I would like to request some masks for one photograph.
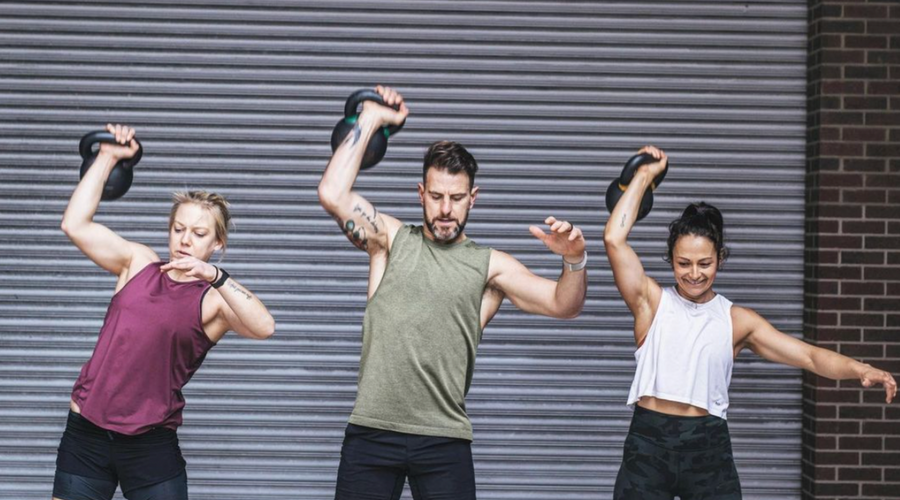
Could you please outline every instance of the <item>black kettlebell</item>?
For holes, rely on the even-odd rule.
[[[381,96],[372,89],[362,89],[355,92],[348,97],[344,110],[344,117],[336,124],[331,137],[331,146],[333,153],[337,149],[354,127],[359,115],[357,111],[358,106],[365,101],[373,101],[381,105],[385,105]],[[398,125],[393,125],[382,127],[381,133],[375,133],[368,144],[361,163],[361,169],[371,168],[381,161],[386,153],[388,138],[400,131],[405,123]],[[393,106],[394,110],[399,110],[399,106]]]
[[[627,161],[619,177],[613,180],[610,184],[606,192],[605,200],[607,209],[611,214],[633,178],[635,174],[640,166],[657,161],[653,156],[647,153],[642,153],[633,156]],[[648,215],[652,208],[653,204],[653,192],[662,182],[669,168],[667,168],[655,177],[651,184],[642,197],[640,206],[636,220],[639,221]]]
[[[135,139],[139,148],[132,158],[120,160],[111,171],[102,192],[101,199],[108,201],[118,199],[128,191],[133,181],[133,168],[141,159],[143,150],[140,142]],[[87,133],[81,140],[79,146],[79,151],[83,161],[80,171],[80,176],[82,179],[94,162],[98,153],[93,151],[93,146],[98,143],[118,144],[113,133],[103,130]]]

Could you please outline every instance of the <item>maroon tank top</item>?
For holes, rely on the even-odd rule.
[[[202,326],[201,303],[211,284],[204,281],[177,282],[159,270],[162,261],[147,265],[112,298],[92,357],[83,367],[73,389],[72,400],[80,407],[82,416],[101,428],[129,435],[141,434],[155,427],[177,428],[182,422],[182,410],[185,404],[181,390],[202,363],[207,353],[215,344],[207,337]]]

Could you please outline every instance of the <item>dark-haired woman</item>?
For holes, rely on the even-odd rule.
[[[93,220],[105,182],[117,161],[131,157],[138,151],[134,129],[123,125],[108,125],[106,130],[115,135],[117,144],[102,144],[95,161],[76,188],[65,211],[61,227],[77,248],[96,264],[117,277],[116,287],[92,356],[83,367],[73,387],[67,424],[59,447],[53,491],[53,500],[109,500],[119,486],[127,500],[188,500],[186,468],[175,431],[181,425],[184,400],[181,390],[204,361],[207,353],[230,329],[249,338],[265,339],[274,333],[274,319],[260,300],[224,271],[208,262],[214,252],[226,249],[229,218],[228,203],[219,195],[200,190],[175,194],[168,225],[168,262],[164,262],[150,247],[124,238]]]
[[[604,241],[617,287],[634,317],[637,368],[627,404],[634,407],[634,415],[624,448],[623,460],[615,486],[614,498],[650,500],[680,498],[684,500],[704,498],[741,499],[740,483],[733,461],[726,419],[729,402],[728,391],[734,358],[744,347],[769,360],[801,368],[831,379],[859,379],[864,387],[883,384],[888,403],[896,396],[897,386],[891,374],[839,354],[807,344],[779,331],[753,310],[735,305],[712,289],[716,275],[727,256],[722,215],[716,208],[701,202],[688,206],[680,218],[670,224],[667,258],[673,269],[676,286],[665,289],[646,275],[639,257],[626,241],[635,221],[641,198],[651,181],[668,167],[666,153],[649,145],[639,151],[653,156],[658,161],[641,166],[606,223]]]

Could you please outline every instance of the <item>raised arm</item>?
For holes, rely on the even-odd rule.
[[[897,393],[897,385],[892,374],[835,352],[812,345],[785,334],[773,327],[768,321],[751,309],[732,306],[732,316],[736,339],[735,355],[746,346],[762,357],[771,361],[804,369],[824,377],[836,380],[851,379],[859,379],[864,388],[877,384],[883,385],[886,395],[886,402],[890,403]]]
[[[667,167],[667,157],[663,151],[651,146],[640,149],[639,153],[649,153],[660,161],[640,166],[607,221],[604,232],[604,245],[613,273],[615,283],[620,293],[635,319],[635,340],[638,345],[642,343],[650,326],[661,296],[661,289],[655,281],[647,276],[638,255],[628,243],[627,238],[636,221],[642,197],[653,179]]]
[[[379,86],[375,90],[383,97],[386,107],[370,101],[363,103],[363,110],[354,127],[341,145],[337,148],[326,169],[318,188],[318,195],[322,207],[335,218],[341,229],[353,244],[371,255],[386,251],[389,243],[389,234],[395,233],[401,224],[398,220],[381,213],[367,200],[352,189],[359,171],[364,152],[373,134],[380,131],[383,126],[391,124],[401,124],[409,113],[401,95],[390,88]],[[392,109],[394,105],[399,106],[399,112]]]
[[[133,140],[135,133],[134,129],[123,125],[114,125],[108,124],[106,129],[115,135],[118,144],[101,144],[96,160],[80,181],[72,195],[63,217],[61,228],[69,238],[85,255],[102,268],[118,276],[122,276],[129,268],[135,255],[138,254],[148,262],[156,260],[156,256],[148,247],[126,240],[105,226],[92,221],[98,208],[104,186],[110,173],[117,162],[123,159],[131,158],[138,150],[138,144]]]
[[[527,312],[558,318],[575,318],[582,310],[586,299],[587,280],[585,243],[581,230],[566,221],[559,221],[550,216],[545,222],[550,226],[548,235],[539,228],[531,225],[530,231],[552,251],[563,258],[563,270],[558,280],[554,281],[537,276],[512,256],[496,250],[491,253],[489,286],[507,296],[515,306]]]

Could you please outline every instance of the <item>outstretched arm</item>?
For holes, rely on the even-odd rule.
[[[814,346],[783,333],[772,326],[768,321],[751,309],[733,306],[732,315],[735,331],[740,341],[735,351],[748,347],[763,358],[776,362],[808,370],[818,375],[835,380],[858,379],[865,388],[877,384],[883,385],[886,395],[886,402],[890,403],[897,393],[897,384],[891,374],[833,351]]]
[[[62,220],[61,229],[82,252],[99,266],[120,277],[129,267],[136,252],[149,261],[156,260],[155,254],[147,247],[126,240],[105,226],[92,220],[98,208],[104,186],[113,168],[118,161],[130,158],[138,151],[138,145],[133,139],[136,131],[128,126],[107,124],[107,130],[116,136],[117,144],[101,144],[95,161],[78,184],[70,199]]]
[[[604,244],[613,273],[616,286],[635,319],[635,340],[638,345],[642,343],[650,326],[661,296],[661,289],[655,281],[647,276],[638,255],[628,243],[627,238],[636,221],[642,197],[654,178],[667,167],[667,157],[663,151],[650,145],[641,149],[638,153],[649,153],[659,161],[641,166],[611,213],[604,230]]]
[[[585,267],[574,271],[565,266],[557,282],[537,276],[512,256],[500,251],[493,251],[491,256],[489,285],[509,297],[513,304],[524,311],[557,318],[574,318],[582,311],[586,296],[587,280]],[[530,231],[552,251],[562,257],[564,261],[577,267],[586,259],[585,243],[581,230],[566,221],[559,221],[550,216],[545,222],[550,226],[548,235],[539,228],[531,225]]]
[[[326,169],[318,188],[318,197],[323,208],[336,219],[342,231],[355,246],[373,255],[387,249],[389,233],[395,232],[401,226],[398,220],[381,213],[367,200],[352,189],[359,171],[364,152],[373,134],[378,132],[386,124],[401,124],[409,113],[401,95],[390,88],[378,86],[375,90],[383,97],[386,107],[370,101],[363,103],[363,110],[354,127],[341,145],[337,148]],[[399,112],[392,109],[394,105],[399,105]]]

